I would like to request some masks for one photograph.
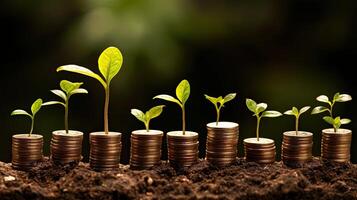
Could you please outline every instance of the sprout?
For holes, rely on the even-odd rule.
[[[292,107],[292,109],[285,112],[284,113],[284,114],[289,115],[294,115],[296,119],[295,122],[295,127],[296,135],[298,135],[298,134],[299,118],[301,114],[306,112],[306,111],[310,109],[310,106],[306,106],[304,107],[299,110],[295,107]]]
[[[321,95],[316,98],[316,100],[320,102],[326,103],[330,106],[328,107],[322,106],[318,106],[313,109],[311,113],[312,114],[318,114],[327,111],[329,112],[329,116],[324,116],[323,118],[325,121],[333,126],[335,133],[339,129],[342,124],[347,124],[351,122],[351,120],[346,118],[341,119],[339,116],[338,116],[334,118],[333,115],[333,109],[336,102],[344,102],[351,101],[352,99],[351,95],[345,94],[336,93],[333,98],[332,101],[332,103],[326,95]]]
[[[267,108],[267,104],[265,103],[261,103],[257,104],[254,100],[250,99],[246,99],[246,105],[249,110],[253,112],[257,119],[257,123],[256,132],[257,141],[259,141],[259,133],[260,121],[262,117],[278,117],[282,115],[280,112],[276,111],[265,111]]]
[[[217,98],[209,96],[205,94],[205,98],[211,102],[215,107],[217,116],[216,120],[216,124],[217,126],[220,119],[220,111],[223,106],[224,108],[224,104],[232,100],[236,97],[236,93],[230,93],[223,98],[222,96],[217,97]]]
[[[146,131],[149,132],[149,126],[150,120],[157,117],[162,113],[164,105],[160,105],[152,108],[144,113],[140,110],[136,109],[131,109],[131,114],[135,116],[138,120],[142,121],[145,125]]]

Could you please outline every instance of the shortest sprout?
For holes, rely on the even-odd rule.
[[[164,105],[158,105],[160,106],[156,106],[145,112],[145,113],[138,109],[131,109],[131,114],[135,116],[138,120],[142,121],[145,125],[146,131],[149,132],[149,126],[150,120],[157,117],[162,113]]]
[[[236,97],[236,93],[229,93],[231,94],[227,94],[224,98],[221,96],[217,97],[212,97],[205,94],[205,98],[211,102],[215,107],[217,115],[216,122],[216,124],[217,126],[220,119],[220,111],[223,106],[224,108],[224,104],[232,100]]]
[[[298,133],[299,119],[300,115],[304,113],[310,109],[310,106],[306,106],[304,107],[299,110],[297,109],[299,108],[293,107],[292,108],[292,109],[285,112],[284,113],[284,114],[289,115],[294,115],[296,119],[295,127],[296,135],[298,135]]]

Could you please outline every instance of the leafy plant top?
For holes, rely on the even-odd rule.
[[[157,117],[162,113],[164,105],[158,105],[160,106],[156,106],[145,112],[145,113],[138,109],[131,109],[131,114],[135,116],[136,118],[144,123],[145,127],[147,132],[149,132],[149,128],[150,120]]]
[[[304,107],[299,110],[298,108],[294,107],[292,107],[292,109],[285,112],[283,113],[287,115],[291,115],[295,116],[295,127],[296,135],[298,135],[298,133],[299,119],[300,115],[304,113],[310,109],[310,106],[306,106]]]
[[[216,111],[216,124],[217,126],[220,119],[220,111],[223,106],[224,108],[224,104],[232,100],[236,97],[236,93],[231,93],[229,94],[228,94],[224,97],[221,96],[217,97],[212,97],[205,94],[205,98],[211,102],[215,107]]]

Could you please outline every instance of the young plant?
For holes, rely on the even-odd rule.
[[[306,106],[304,107],[299,110],[295,107],[292,107],[292,109],[285,112],[284,113],[284,114],[289,115],[294,115],[296,119],[295,120],[295,127],[296,135],[298,135],[298,134],[299,118],[301,114],[305,113],[306,111],[310,109],[310,106]]]
[[[329,99],[326,95],[321,95],[316,98],[316,100],[320,102],[327,103],[328,105],[328,107],[322,106],[318,106],[313,109],[311,113],[311,114],[315,114],[322,113],[328,110],[329,116],[322,117],[325,121],[333,126],[335,133],[339,129],[342,124],[347,124],[351,122],[351,120],[346,118],[341,119],[339,116],[335,117],[334,118],[333,111],[333,110],[335,103],[340,102],[344,102],[351,101],[352,99],[351,95],[345,94],[336,93],[331,102]]]
[[[168,101],[173,102],[179,105],[182,111],[182,132],[184,136],[185,134],[186,129],[185,116],[185,104],[187,101],[190,95],[190,85],[188,81],[186,80],[182,80],[179,84],[176,89],[176,95],[177,99],[169,95],[164,94],[155,96],[154,99],[162,99]]]
[[[29,114],[27,111],[19,109],[14,110],[11,114],[11,116],[18,115],[22,115],[29,116],[31,119],[31,128],[28,136],[31,137],[32,133],[33,133],[35,118],[36,113],[41,109],[43,100],[39,98],[32,104],[31,109],[31,113],[33,114]]]
[[[217,97],[212,97],[205,94],[205,98],[211,102],[215,107],[217,116],[216,119],[216,124],[217,126],[220,119],[220,111],[223,106],[224,108],[224,104],[232,100],[236,97],[236,93],[230,93],[223,98],[222,96]]]
[[[259,141],[259,132],[260,122],[262,117],[278,117],[282,115],[280,112],[271,110],[272,111],[265,111],[267,108],[267,104],[265,103],[261,103],[257,104],[254,100],[250,99],[246,99],[246,105],[249,110],[253,112],[257,119],[257,123],[256,132],[257,141]]]
[[[62,80],[60,83],[60,88],[63,90],[54,89],[56,90],[51,90],[51,92],[63,99],[64,102],[56,101],[51,101],[41,104],[44,106],[59,104],[63,106],[64,106],[65,110],[64,123],[65,127],[65,131],[68,135],[69,131],[68,113],[69,107],[69,100],[72,95],[77,94],[86,94],[89,92],[85,89],[79,87],[84,83],[78,82],[71,82],[66,80]]]
[[[160,105],[152,108],[144,113],[141,110],[137,109],[131,109],[131,114],[135,116],[138,120],[142,121],[145,125],[146,131],[149,132],[149,126],[150,120],[157,117],[162,113],[164,105]]]
[[[104,115],[104,130],[105,134],[109,134],[108,112],[109,108],[110,86],[111,80],[117,75],[121,68],[123,62],[123,58],[121,53],[119,49],[115,47],[109,47],[103,51],[99,57],[98,62],[98,67],[100,72],[104,78],[104,79],[99,75],[84,67],[76,65],[65,65],[57,68],[57,72],[61,71],[65,71],[72,72],[84,75],[95,79],[99,81],[104,88],[105,92]]]

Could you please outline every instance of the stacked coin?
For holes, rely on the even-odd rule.
[[[181,131],[173,131],[167,133],[168,151],[168,156],[170,164],[175,167],[188,167],[197,162],[198,158],[198,144],[199,146],[198,137],[198,133],[194,132],[186,131],[184,136]]]
[[[284,163],[284,164],[289,165],[301,164],[308,161],[312,159],[313,134],[309,132],[298,131],[300,132],[296,133],[296,131],[289,131],[283,133],[282,152],[281,156]]]
[[[276,149],[275,146],[274,140],[269,139],[265,138],[259,138],[259,142],[256,138],[246,138],[248,139],[244,139],[245,158],[247,162],[255,162],[261,164],[271,164],[275,162]]]
[[[43,136],[41,135],[33,134],[30,136],[27,134],[18,134],[12,136],[12,165],[14,169],[23,170],[28,170],[32,167],[33,167],[36,162],[42,160],[43,156]]]
[[[322,132],[321,155],[323,159],[326,159],[331,161],[340,162],[349,162],[350,160],[350,152],[352,136],[352,131],[347,129],[340,129],[336,132],[335,133],[333,129],[324,129]]]
[[[51,156],[52,160],[56,163],[66,164],[67,163],[79,161],[81,160],[82,146],[83,137],[83,133],[78,131],[72,131],[72,130],[67,133],[65,131],[61,130],[62,131],[55,131],[52,133],[51,146],[50,145]]]
[[[115,132],[109,132],[107,135],[103,132],[95,132],[90,134],[90,156],[89,160],[91,168],[97,171],[105,171],[114,170],[118,168],[119,166],[121,150],[122,145],[121,142],[121,133]]]
[[[133,131],[131,137],[131,148],[130,167],[133,169],[146,169],[150,168],[156,164],[161,160],[161,149],[163,133],[162,131],[150,130],[149,132],[145,130],[140,130],[136,131]]]
[[[214,165],[220,167],[230,164],[236,160],[237,154],[238,132],[238,124],[230,122],[220,122],[218,123],[215,122],[207,124],[207,130],[206,153],[206,158],[209,163]]]

